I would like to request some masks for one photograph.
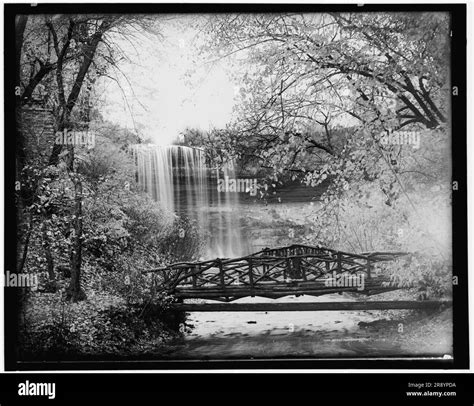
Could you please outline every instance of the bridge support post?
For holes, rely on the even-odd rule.
[[[248,262],[248,267],[249,281],[250,287],[251,297],[255,297],[254,288],[253,269],[253,263],[252,258],[250,258],[246,261]]]
[[[337,273],[342,273],[342,254],[339,252],[337,252]]]
[[[303,273],[301,267],[301,262],[300,258],[296,257],[291,259],[288,263],[290,276],[293,279],[299,279],[303,277]]]
[[[219,259],[217,259],[218,266],[219,270],[220,278],[221,288],[224,289],[225,289],[225,278],[222,261]]]
[[[200,265],[196,265],[194,269],[194,271],[192,277],[192,284],[193,288],[196,288],[197,286],[197,276],[198,272],[200,275]]]
[[[286,272],[285,281],[288,277],[291,280],[293,277],[293,275],[291,267],[291,262],[290,258],[286,258],[285,260]]]

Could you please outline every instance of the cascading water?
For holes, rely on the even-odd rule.
[[[216,252],[219,257],[238,256],[242,255],[243,251],[240,220],[238,211],[239,199],[237,193],[226,190],[222,191],[218,191],[215,207],[218,221],[217,226],[217,231],[218,239],[210,242],[214,244],[210,247],[210,252]],[[235,172],[233,163],[223,165],[221,169],[215,169],[216,176],[215,183],[217,185],[221,177],[235,179]],[[216,224],[212,226],[216,230]]]
[[[166,209],[195,220],[199,229],[199,233],[205,241],[202,258],[207,259],[218,257],[235,257],[243,254],[238,207],[239,203],[238,194],[227,190],[219,191],[216,185],[221,175],[231,178],[235,178],[235,172],[232,165],[225,165],[220,171],[216,169],[215,174],[206,166],[205,153],[200,149],[174,145],[168,146],[159,146],[151,144],[138,144],[131,147],[137,165],[138,181],[139,186]]]

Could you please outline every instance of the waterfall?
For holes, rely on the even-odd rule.
[[[217,252],[219,257],[226,257],[231,256],[235,257],[243,254],[240,219],[238,210],[239,202],[238,193],[227,191],[216,192],[217,199],[216,203],[217,219],[218,219],[217,226],[213,225],[214,230],[217,228],[218,239],[211,241],[215,244],[210,246],[210,251]],[[218,179],[227,178],[235,179],[235,174],[234,163],[231,162],[215,169],[216,176],[214,181],[216,186],[213,190],[217,190]]]
[[[203,259],[236,257],[243,254],[239,211],[239,202],[238,193],[230,191],[218,191],[217,184],[219,179],[223,177],[235,178],[235,171],[232,165],[226,165],[222,168],[213,170],[206,166],[205,152],[201,149],[175,145],[167,146],[161,146],[150,144],[136,144],[131,148],[137,167],[138,185],[165,209],[175,212],[179,216],[186,216],[197,224],[200,236],[204,242],[204,248],[202,254]]]

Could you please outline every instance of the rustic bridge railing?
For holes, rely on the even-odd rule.
[[[196,262],[183,262],[145,271],[160,275],[160,289],[174,295],[177,299],[197,298],[230,301],[247,296],[261,296],[269,298],[277,298],[289,295],[320,295],[347,291],[358,292],[370,295],[399,288],[397,285],[390,283],[390,279],[379,264],[406,255],[402,252],[380,252],[356,254],[333,250],[328,248],[302,245],[293,245],[286,247],[263,250],[254,254],[238,258],[226,259],[217,258],[212,260]]]

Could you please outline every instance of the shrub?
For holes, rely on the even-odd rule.
[[[137,345],[143,345],[143,341],[152,340],[164,342],[177,336],[177,326],[172,326],[171,320],[179,321],[175,316],[170,316],[165,307],[161,305],[161,301],[156,301],[145,306],[128,305],[118,297],[104,294],[96,295],[89,295],[87,301],[76,303],[65,302],[58,294],[43,294],[30,297],[24,309],[24,316],[21,322],[20,337],[22,359],[53,359],[76,358],[91,356],[137,356]]]

